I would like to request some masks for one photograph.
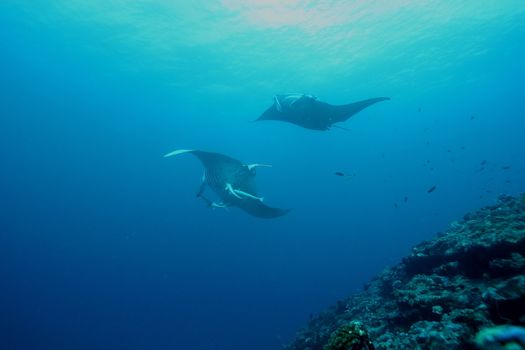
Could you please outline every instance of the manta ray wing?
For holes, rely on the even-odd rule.
[[[284,117],[282,113],[278,111],[277,107],[274,104],[269,107],[256,119],[253,121],[272,120],[283,120]]]
[[[239,174],[244,167],[240,161],[225,155],[217,153],[194,150],[176,150],[165,155],[164,157],[174,156],[186,153],[191,153],[199,159],[205,168],[205,175],[206,181],[211,188],[223,188],[225,183],[234,183]]]
[[[387,97],[380,97],[378,98],[373,98],[360,101],[348,104],[342,105],[330,105],[329,109],[328,114],[332,124],[334,123],[346,121],[351,117],[362,110],[374,104],[383,101],[391,99]]]
[[[194,151],[194,155],[198,157],[205,167],[205,178],[208,185],[212,188],[223,198],[223,195],[225,184],[230,184],[235,187],[238,181],[246,176],[245,166],[240,161],[225,155],[217,153],[200,151]]]
[[[212,152],[198,151],[191,152],[201,161],[206,169],[212,172],[222,172],[226,174],[233,173],[244,165],[238,160],[222,154]]]
[[[293,108],[285,111],[279,111],[275,105],[270,106],[256,121],[269,120],[274,120],[286,122],[310,129],[319,130],[327,130],[329,125],[327,116],[333,106],[323,102],[314,100],[310,101],[306,100],[307,101],[300,101],[293,106]]]
[[[270,207],[258,200],[250,199],[246,199],[236,204],[239,208],[248,213],[254,216],[261,218],[274,218],[282,216],[287,214],[291,210],[287,209],[283,209]]]

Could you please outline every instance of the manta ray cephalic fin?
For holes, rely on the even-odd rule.
[[[232,185],[229,183],[227,183],[225,189],[226,190],[231,194],[239,199],[243,199],[242,198],[237,192],[238,190],[233,189]]]
[[[264,197],[258,197],[244,191],[240,190],[235,190],[234,188],[234,192],[238,194],[239,195],[253,199],[257,200],[261,202],[265,201],[264,200]]]

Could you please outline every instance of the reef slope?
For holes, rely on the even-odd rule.
[[[313,318],[306,328],[297,333],[295,340],[287,346],[287,350],[319,350],[328,349],[328,342],[333,332],[353,322],[361,322],[368,331],[369,336],[376,349],[444,349],[449,350],[474,348],[473,339],[481,328],[504,324],[525,325],[525,194],[518,197],[500,196],[496,205],[483,208],[464,216],[463,220],[452,223],[446,232],[429,241],[425,241],[413,248],[412,253],[395,266],[388,268],[366,285],[363,291],[338,302],[328,310]]]

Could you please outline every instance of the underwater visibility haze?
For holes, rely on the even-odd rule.
[[[495,203],[500,194],[517,195],[525,190],[525,157],[525,2],[521,0],[482,1],[288,1],[46,0],[0,2],[0,349],[120,349],[263,350],[283,348],[312,317],[335,302],[361,290],[363,285],[387,266],[396,264],[419,242],[430,239],[471,210]],[[204,164],[206,192],[201,192],[203,165],[196,157],[212,154],[227,158],[217,167]],[[336,107],[370,100],[348,117],[334,119]],[[175,150],[200,150],[176,157],[162,157]],[[254,122],[268,110],[274,113],[269,120]]]

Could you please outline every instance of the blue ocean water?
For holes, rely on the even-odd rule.
[[[525,151],[525,3],[521,0],[487,1],[238,1],[106,1],[66,0],[25,2],[10,0],[0,2],[0,282],[0,349],[242,349],[263,350],[280,348],[316,313],[356,290],[386,266],[396,263],[414,244],[431,237],[470,210],[493,203],[500,193],[515,194],[524,191]],[[190,155],[165,160],[161,155],[178,148],[192,148],[223,153],[248,163],[270,163],[274,167],[257,172],[258,187],[268,205],[293,209],[287,216],[270,220],[256,219],[237,209],[212,211],[194,196],[202,176],[202,165]],[[392,100],[374,105],[342,124],[347,130],[313,131],[274,121],[251,123],[271,104],[274,93],[311,92],[327,103],[342,104],[377,96],[389,96]],[[339,178],[335,171],[351,175]]]

